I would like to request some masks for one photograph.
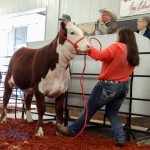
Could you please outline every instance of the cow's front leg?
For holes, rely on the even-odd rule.
[[[33,120],[32,121],[31,108],[31,104],[33,96],[32,94],[24,93],[24,97],[26,109],[26,117],[28,122],[32,122]]]
[[[56,118],[56,124],[60,123],[61,125],[63,122],[63,103],[65,99],[66,95],[66,93],[63,93],[63,94],[56,98],[55,102],[55,106]]]
[[[37,124],[36,131],[35,135],[38,136],[44,137],[42,136],[44,136],[43,125],[43,116],[45,112],[46,109],[45,104],[45,95],[41,93],[38,91],[36,91],[35,94],[37,106],[38,114],[38,119]]]
[[[66,93],[63,94],[57,98],[56,98],[55,102],[55,106],[56,118],[56,125],[59,123],[62,124],[63,122],[63,103],[65,99],[66,95]],[[56,127],[56,135],[60,135],[59,134],[57,127],[57,125]]]

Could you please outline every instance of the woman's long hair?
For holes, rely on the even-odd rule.
[[[129,28],[125,28],[127,27],[123,28],[120,29],[118,34],[119,38],[118,40],[120,40],[118,41],[127,45],[127,57],[128,63],[132,66],[138,66],[139,64],[139,60],[138,47],[136,41],[135,35],[133,31]]]

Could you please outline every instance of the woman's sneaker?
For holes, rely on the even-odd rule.
[[[115,142],[115,145],[119,147],[124,147],[125,143],[126,142]]]
[[[56,125],[58,130],[61,134],[68,135],[69,135],[68,128],[69,127],[65,127],[65,126],[60,124],[59,122],[57,125]]]

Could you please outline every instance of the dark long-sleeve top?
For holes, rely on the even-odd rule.
[[[143,36],[144,36],[150,39],[150,28],[147,28],[144,33]],[[139,30],[135,31],[135,32],[139,33]]]

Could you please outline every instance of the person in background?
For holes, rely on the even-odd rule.
[[[140,17],[137,21],[137,26],[138,30],[135,32],[139,33],[139,34],[144,36],[150,39],[150,17],[144,16],[145,17]]]
[[[59,22],[60,21],[64,22],[65,25],[67,25],[67,23],[71,21],[71,17],[70,16],[66,14],[62,14],[62,16],[63,17],[59,18]]]
[[[87,122],[89,122],[92,117],[98,110],[104,106],[106,106],[105,109],[105,113],[111,124],[112,129],[114,138],[115,140],[115,144],[118,146],[123,147],[125,143],[125,133],[124,133],[122,125],[118,115],[118,112],[128,92],[129,86],[129,77],[132,73],[135,67],[139,65],[139,58],[138,49],[134,32],[131,29],[127,28],[123,28],[121,29],[120,29],[118,34],[117,41],[109,46],[105,49],[101,51],[91,46],[90,51],[88,54],[91,58],[97,61],[102,61],[102,68],[98,77],[98,81],[99,80],[93,89],[91,93],[87,104],[88,106]],[[78,119],[72,124],[67,127],[63,126],[65,125],[57,124],[57,126],[59,132],[65,135],[74,136],[80,132],[84,124],[86,112],[86,108],[84,108],[83,111]]]
[[[2,74],[0,69],[0,85],[2,81]]]
[[[2,78],[2,74],[0,69],[0,84],[1,86]],[[0,99],[1,101],[1,97]],[[0,88],[0,90],[1,90],[1,89]],[[0,91],[0,93],[1,93],[1,92]]]
[[[116,32],[118,28],[117,29],[117,25],[116,23],[117,17],[116,13],[112,10],[108,8],[103,8],[105,9],[101,9],[99,10],[100,14],[100,17],[99,17],[95,26],[95,31],[99,32],[97,34],[103,35],[104,34],[111,34]]]

